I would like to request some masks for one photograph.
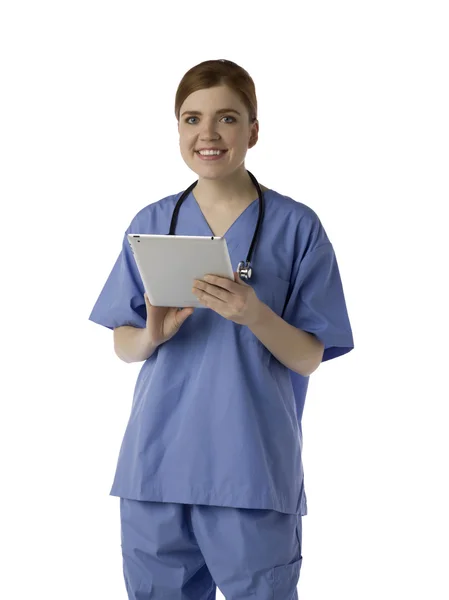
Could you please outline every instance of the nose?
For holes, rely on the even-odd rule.
[[[208,139],[215,136],[216,138],[216,128],[215,121],[212,119],[209,120],[205,119],[202,124],[201,127],[200,132],[201,130],[200,138],[203,139]]]

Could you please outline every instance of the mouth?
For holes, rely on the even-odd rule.
[[[219,148],[207,148],[205,149],[195,150],[195,152],[199,152],[198,153],[204,150],[205,151],[218,151],[222,153],[227,152],[227,149]]]
[[[204,155],[200,154],[200,151],[195,151],[195,152],[200,159],[201,160],[205,161],[209,161],[220,160],[226,154],[228,150],[224,150],[220,150],[220,152],[217,156],[217,154],[210,154]]]

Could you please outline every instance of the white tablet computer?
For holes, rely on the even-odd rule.
[[[127,234],[128,240],[148,297],[152,305],[177,308],[189,307],[206,308],[192,292],[193,283],[195,279],[201,279],[207,274],[212,274],[228,278],[234,282],[234,275],[226,240],[222,237],[169,235],[143,234]]]

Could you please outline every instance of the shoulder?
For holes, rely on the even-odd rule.
[[[267,197],[270,197],[271,201],[276,203],[276,207],[280,210],[294,218],[310,220],[319,220],[317,213],[309,206],[304,203],[294,199],[287,195],[272,189],[267,189]]]
[[[167,220],[168,215],[171,215],[182,192],[178,192],[151,203],[142,208],[132,217],[128,227],[127,232],[139,231],[140,233],[148,231],[149,232],[154,231],[158,229],[158,224]]]
[[[309,250],[329,241],[327,234],[320,218],[314,209],[308,205],[295,199],[290,196],[271,189],[269,189],[266,194],[267,204],[270,208],[270,218],[282,221],[285,225],[285,229],[296,237],[301,238],[302,244],[306,243],[304,250]]]

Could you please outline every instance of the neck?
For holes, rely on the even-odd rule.
[[[199,205],[205,208],[215,208],[236,207],[240,205],[244,205],[257,198],[257,190],[245,168],[233,173],[227,177],[216,179],[199,178],[198,182],[193,191],[195,197]]]

